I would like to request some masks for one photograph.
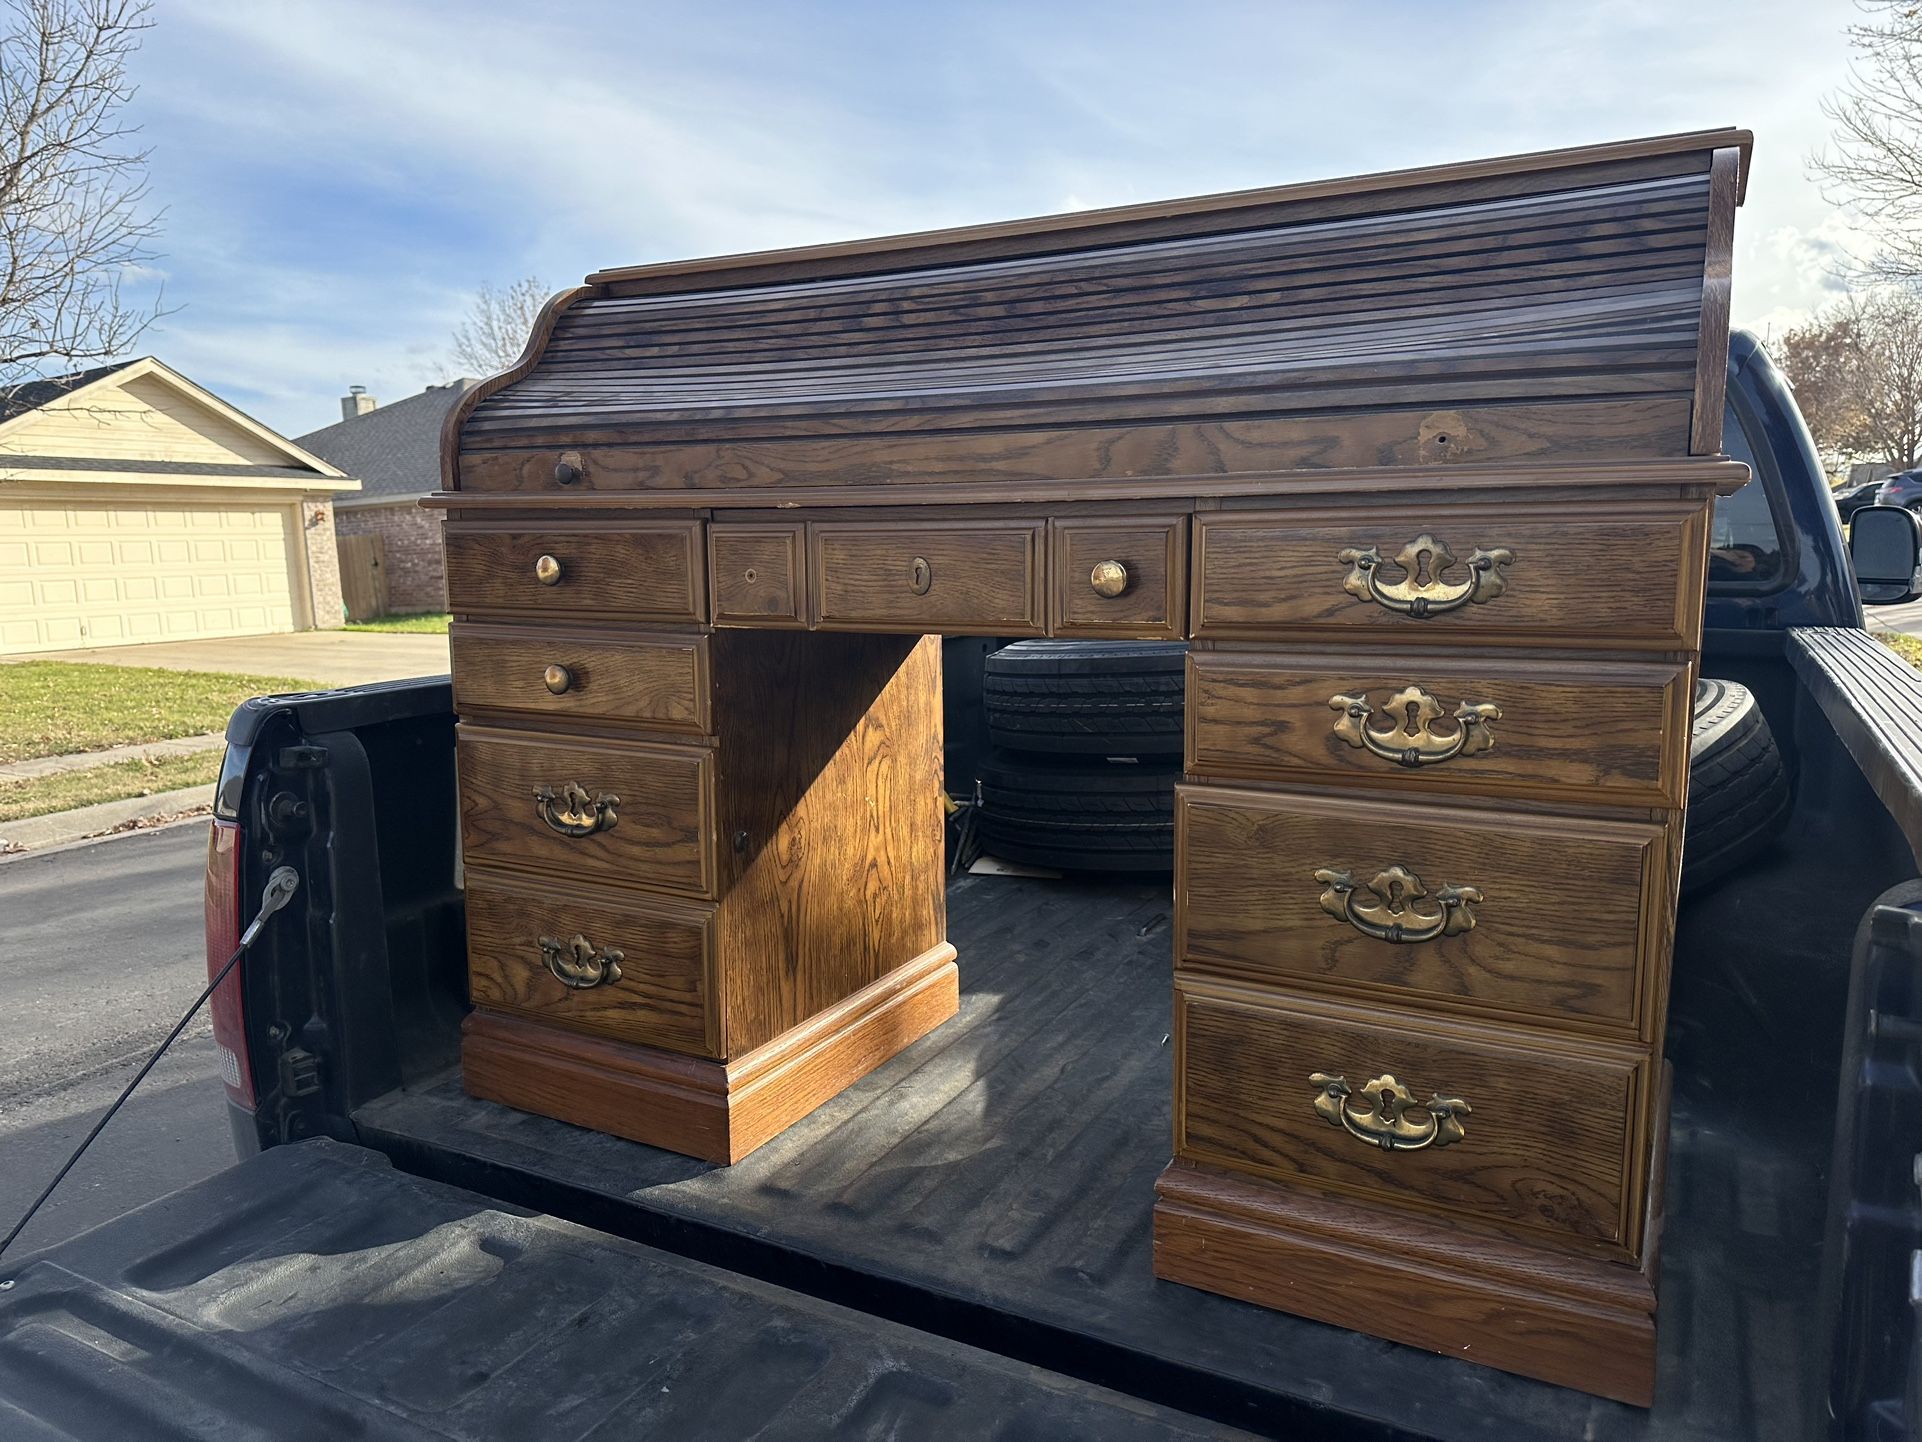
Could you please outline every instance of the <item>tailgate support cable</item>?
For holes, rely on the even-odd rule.
[[[0,1242],[0,1254],[4,1254],[154,1066],[259,937],[267,920],[287,904],[299,885],[299,875],[291,866],[281,865],[272,872],[263,891],[260,909],[240,936],[238,946],[77,1147],[32,1204]]]

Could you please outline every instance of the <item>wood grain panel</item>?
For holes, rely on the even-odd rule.
[[[1044,525],[1036,523],[987,524],[930,520],[860,524],[814,523],[808,527],[814,622],[822,628],[923,633],[946,631],[964,634],[1041,634],[1045,629],[1042,586]],[[927,589],[917,595],[915,574],[917,560],[927,566]]]
[[[1320,784],[1343,776],[1415,791],[1536,796],[1554,803],[1582,800],[1679,807],[1686,770],[1691,691],[1688,667],[1672,664],[1450,658],[1370,650],[1366,652],[1197,651],[1189,656],[1187,770],[1203,777],[1293,780]],[[1494,743],[1486,749],[1413,768],[1347,741],[1333,730],[1345,710],[1330,704],[1334,696],[1362,696],[1374,713],[1363,723],[1379,736],[1398,722],[1387,702],[1410,686],[1421,688],[1444,708],[1431,733],[1441,742],[1462,734],[1455,712],[1463,703],[1493,705],[1500,716],[1476,722]]]
[[[463,847],[467,859],[512,867],[527,866],[561,875],[658,888],[711,898],[713,891],[710,754],[703,749],[582,740],[476,727],[463,722],[457,731]],[[548,787],[558,794],[571,781],[593,796],[618,797],[613,827],[584,836],[569,836],[542,819],[534,798],[537,790]]]
[[[706,639],[700,636],[456,623],[449,629],[455,706],[460,713],[503,710],[560,718],[621,721],[665,732],[703,734],[709,727]],[[543,675],[550,664],[564,666],[572,678],[567,690],[557,695],[547,688]]]
[[[1176,988],[1176,1156],[1428,1212],[1452,1214],[1632,1260],[1640,1246],[1639,1129],[1649,1071],[1645,1052],[1558,1041],[1551,1049],[1517,1031],[1447,1026],[1412,1014],[1340,1009],[1297,997],[1208,989],[1182,978]],[[1413,1151],[1386,1151],[1324,1120],[1313,1104],[1321,1088],[1308,1080],[1313,1073],[1343,1075],[1357,1092],[1368,1080],[1390,1073],[1420,1098],[1441,1094],[1468,1102],[1461,1142]]]
[[[690,1053],[719,1056],[724,1049],[719,1009],[711,1003],[718,992],[712,906],[535,881],[470,866],[465,875],[470,987],[475,1004],[528,1016],[568,1029]],[[579,934],[596,947],[621,950],[620,980],[586,989],[569,988],[548,971],[539,942],[543,936],[566,942]]]
[[[1581,639],[1601,646],[1686,649],[1697,644],[1704,583],[1704,512],[1691,503],[1590,501],[1553,510],[1486,504],[1408,508],[1387,505],[1366,509],[1196,517],[1194,631],[1197,637],[1377,636],[1399,643]],[[1343,551],[1377,550],[1388,582],[1404,577],[1393,558],[1421,535],[1431,535],[1452,550],[1456,562],[1434,579],[1459,585],[1473,550],[1506,549],[1513,557],[1502,569],[1506,588],[1490,599],[1419,619],[1351,594],[1342,586],[1354,563],[1340,559]]]
[[[446,527],[445,554],[450,605],[459,614],[497,613],[684,622],[701,621],[705,615],[705,582],[700,521],[625,523],[556,521],[524,530],[491,523],[453,522]],[[559,580],[545,585],[536,578],[536,562],[545,555],[559,562]]]
[[[940,644],[937,638],[724,630],[713,636],[722,947],[729,961],[725,1002],[733,1054],[764,1044],[943,942],[945,933]]]
[[[804,627],[808,621],[805,557],[805,526],[797,523],[788,525],[721,524],[710,527],[712,613],[716,625],[752,625],[762,627]]]
[[[1176,640],[1185,634],[1187,587],[1187,536],[1185,516],[1156,518],[1109,517],[1055,521],[1051,528],[1050,588],[1053,634]],[[1090,577],[1094,566],[1107,561],[1119,562],[1127,572],[1127,588],[1118,596],[1106,597],[1094,590]]]
[[[1647,1002],[1642,959],[1658,930],[1668,891],[1662,826],[1188,786],[1177,794],[1177,958],[1185,969],[1266,981],[1306,982],[1350,993],[1464,1004],[1635,1034]],[[1347,870],[1362,887],[1391,865],[1409,869],[1429,893],[1414,909],[1433,915],[1440,886],[1473,887],[1481,892],[1472,930],[1419,942],[1378,940],[1323,909],[1317,869]]]

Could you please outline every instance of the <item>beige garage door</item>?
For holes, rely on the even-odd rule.
[[[19,653],[138,642],[281,632],[295,627],[290,555],[292,509],[286,506],[168,505],[0,501],[0,652]]]

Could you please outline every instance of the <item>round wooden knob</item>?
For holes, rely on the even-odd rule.
[[[1126,591],[1129,581],[1127,569],[1121,562],[1105,559],[1094,566],[1090,574],[1090,585],[1097,594],[1105,598],[1118,597]]]
[[[537,558],[534,568],[536,579],[541,585],[552,586],[558,583],[562,575],[562,565],[555,556],[544,554]]]
[[[581,478],[582,474],[579,466],[568,461],[562,460],[555,465],[553,474],[556,482],[563,486],[576,484]]]
[[[574,676],[567,666],[552,664],[545,668],[543,675],[543,682],[551,694],[560,695],[565,693],[573,686]]]

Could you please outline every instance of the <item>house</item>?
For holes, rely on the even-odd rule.
[[[338,503],[336,525],[339,536],[372,535],[380,537],[389,611],[397,613],[443,611],[447,605],[440,515],[419,506],[420,497],[440,488],[440,429],[449,410],[479,380],[463,377],[383,407],[359,386],[341,399],[342,421],[301,437],[298,443],[361,482],[360,492]]]
[[[0,654],[51,652],[88,646],[268,633],[341,625],[342,614],[333,527],[336,498],[357,489],[357,481],[150,356],[53,378],[0,387]]]

